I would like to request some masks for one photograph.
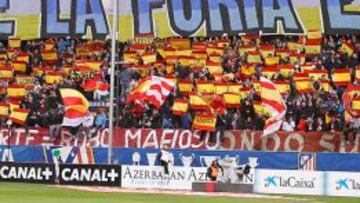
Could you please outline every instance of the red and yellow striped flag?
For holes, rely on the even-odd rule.
[[[352,44],[351,42],[343,41],[341,48],[341,52],[342,50],[343,52],[348,54],[348,56],[352,56],[355,50],[355,48]]]
[[[284,65],[278,65],[278,67],[280,70],[280,74],[287,78],[288,77],[294,73],[295,69],[294,65],[290,64],[286,64]]]
[[[207,53],[205,52],[207,51],[202,51],[194,50],[193,49],[192,54],[196,59],[205,59],[205,61],[208,57]]]
[[[289,42],[288,41],[287,46],[290,51],[302,51],[304,47],[304,44],[301,42]]]
[[[206,63],[206,67],[207,67],[209,72],[211,73],[209,74],[214,74],[218,73],[222,74],[223,73],[223,69],[221,65],[221,63],[217,62],[207,61]]]
[[[213,82],[209,81],[203,81],[199,80],[198,82],[197,80],[197,91],[200,93],[207,93],[211,94],[215,93],[215,87]]]
[[[14,68],[15,71],[17,72],[24,73],[26,72],[27,64],[26,62],[19,61],[15,61],[13,62],[12,63],[12,64]]]
[[[61,82],[64,78],[63,77],[63,73],[55,72],[47,72],[45,78],[46,83],[49,84],[57,84]]]
[[[24,86],[25,85],[13,84],[11,85],[9,85],[7,89],[7,97],[11,98],[12,99],[21,99],[21,98],[26,96],[26,90]]]
[[[193,82],[190,80],[179,80],[178,84],[178,88],[180,92],[185,93],[187,93],[192,92],[193,88]]]
[[[284,59],[290,56],[290,50],[288,49],[278,49],[280,50],[276,50],[276,56],[278,56],[282,59]]]
[[[290,92],[290,85],[289,81],[273,81],[273,82],[281,94],[283,95],[289,92]]]
[[[280,58],[279,56],[269,56],[265,58],[265,65],[275,65],[279,64]]]
[[[201,96],[196,93],[191,93],[190,92],[189,97],[190,108],[198,110],[204,110],[209,111],[211,109],[210,104],[211,102],[204,98],[204,96]]]
[[[217,119],[215,115],[209,114],[196,114],[196,115],[193,122],[193,129],[199,130],[210,131],[215,131],[216,123]]]
[[[215,94],[219,95],[223,95],[224,93],[228,92],[228,83],[220,82],[216,82],[215,85]]]
[[[12,122],[23,126],[26,122],[29,112],[29,110],[25,109],[14,109],[11,113],[9,117]]]
[[[311,80],[307,79],[302,79],[304,80],[296,80],[295,82],[295,86],[296,90],[300,93],[308,93],[313,91],[313,88]]]
[[[326,70],[306,70],[305,73],[307,73],[309,76],[309,78],[313,78],[314,80],[318,80],[324,77],[324,79],[328,79],[328,74]]]
[[[172,109],[173,114],[176,115],[181,116],[183,115],[187,112],[189,107],[188,102],[186,99],[180,98],[179,99],[175,99]]]
[[[22,62],[29,63],[29,54],[22,52],[21,54],[20,52],[16,58],[17,61]]]
[[[8,47],[11,48],[20,48],[21,46],[21,39],[17,37],[10,37],[8,40]]]
[[[253,65],[245,65],[241,67],[241,74],[246,78],[250,78],[256,73],[255,68]]]
[[[242,85],[243,84],[235,83],[229,83],[228,90],[229,93],[235,93],[239,94],[241,93]]]
[[[224,101],[227,108],[239,108],[241,104],[241,96],[240,94],[228,93],[223,95]]]
[[[103,61],[84,61],[84,66],[88,66],[89,67],[93,70],[95,71],[99,71],[101,67],[104,63]]]
[[[46,50],[42,52],[42,56],[44,61],[54,61],[58,60],[57,52],[53,50]]]
[[[257,47],[253,45],[245,45],[238,47],[238,51],[240,56],[245,56],[243,55],[250,53],[248,52],[253,52],[257,51]]]
[[[145,52],[141,57],[143,61],[144,64],[151,64],[156,62],[156,53],[149,52]]]
[[[299,60],[301,64],[304,64],[306,59],[306,56],[308,55],[304,54],[291,53],[290,56],[290,61],[293,65],[294,64]]]
[[[266,58],[270,56],[275,56],[275,46],[270,44],[264,44],[266,45],[261,45],[259,48],[259,50],[263,58]]]
[[[70,109],[76,110],[82,112],[87,112],[89,107],[89,103],[85,97],[78,91],[73,89],[60,89],[60,93],[63,100],[63,104],[65,107],[66,111]]]
[[[294,73],[293,75],[293,79],[294,81],[303,80],[308,80],[309,78],[309,77],[308,73]]]
[[[335,70],[332,76],[332,80],[334,84],[334,85],[339,86],[346,86],[351,82],[351,78],[350,71],[349,69],[339,69]]]
[[[0,103],[0,116],[3,117],[7,117],[9,114],[9,104],[5,102],[1,102],[3,103]]]
[[[360,113],[360,99],[358,96],[356,99],[355,97],[352,101],[352,109],[358,113]]]
[[[12,80],[14,78],[13,73],[14,69],[11,67],[0,67],[0,79],[5,80]]]
[[[280,72],[280,70],[278,66],[276,65],[273,65],[269,66],[265,66],[262,71],[261,74],[262,72],[262,76],[266,76],[269,79],[271,79],[275,74]]]
[[[360,116],[359,112],[353,110],[352,104],[353,98],[355,94],[360,95],[360,86],[355,86],[351,84],[349,84],[343,96],[342,100],[344,105],[345,111],[345,119],[348,123],[352,118],[359,118]]]
[[[249,52],[248,53],[247,62],[250,64],[256,64],[261,63],[261,56],[259,52],[257,51],[251,51]]]
[[[169,39],[169,43],[173,48],[180,49],[190,49],[191,45],[190,38],[176,38],[172,39]]]
[[[321,52],[321,43],[322,39],[308,39],[305,46],[305,52],[308,54],[317,54]]]
[[[321,30],[317,29],[310,29],[309,31],[308,29],[307,38],[310,39],[321,39],[323,37],[322,34]]]

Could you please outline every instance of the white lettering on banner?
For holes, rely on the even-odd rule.
[[[340,172],[327,172],[327,189],[326,194],[332,196],[351,196],[360,197],[360,173]]]
[[[330,142],[329,141],[333,140],[335,136],[334,134],[324,134],[321,138],[320,142],[319,143],[320,146],[323,147],[329,151],[333,151],[335,150],[335,146]]]
[[[285,143],[284,149],[285,147],[285,151],[292,152],[290,151],[297,152],[302,151],[304,147],[304,139],[300,134],[296,133],[289,135],[286,139],[284,145]],[[290,142],[293,141],[293,140],[297,142],[298,148],[296,149],[292,149],[290,145]]]
[[[324,183],[323,174],[322,172],[309,171],[283,170],[277,170],[255,169],[255,186],[254,188],[255,192],[262,193],[288,194],[294,194],[317,195],[323,195],[324,193],[323,187]]]
[[[245,149],[245,145],[247,150],[253,150],[254,142],[254,137],[256,137],[252,134],[254,133],[250,133],[250,137],[251,141],[249,140],[249,136],[247,134],[245,130],[244,132],[240,134],[242,135],[240,135],[242,139],[240,140],[242,140],[241,147],[243,149]],[[233,136],[232,134],[234,145],[236,141],[235,142],[234,134]]]
[[[0,179],[9,179],[28,180],[39,180],[37,181],[45,180],[49,180],[53,176],[53,172],[47,167],[44,169],[37,167],[25,167],[17,166],[19,167],[3,166],[0,169]]]
[[[110,181],[114,182],[117,177],[119,177],[119,174],[113,169],[109,171],[105,169],[101,170],[102,169],[95,169],[87,168],[89,169],[81,168],[82,169],[74,168],[72,169],[68,168],[64,168],[62,171],[61,176],[63,180],[68,181],[75,181],[102,182],[106,182]]]
[[[275,132],[272,136],[268,136],[262,139],[262,150],[269,151],[273,151],[275,152],[279,150],[281,141],[280,142],[280,138]],[[267,144],[272,141],[268,141],[271,140],[273,140],[274,144],[274,147],[272,149],[268,149],[267,146]]]

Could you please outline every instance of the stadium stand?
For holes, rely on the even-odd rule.
[[[122,128],[167,128],[196,129],[208,131],[219,131],[231,129],[263,130],[266,120],[271,114],[261,106],[261,98],[259,94],[259,80],[262,75],[271,80],[279,90],[287,106],[286,117],[281,129],[285,131],[344,131],[351,141],[353,132],[357,132],[359,125],[356,115],[360,108],[356,85],[360,76],[358,53],[360,44],[357,35],[323,36],[318,30],[313,30],[306,36],[266,36],[248,35],[240,37],[206,38],[176,38],[160,39],[149,36],[142,36],[133,41],[119,44],[121,51],[119,55],[124,62],[119,68],[117,82],[119,86],[116,90],[119,96],[117,100],[118,112],[116,119]],[[109,43],[105,41],[91,41],[71,39],[52,39],[32,41],[22,41],[16,38],[12,38],[0,45],[1,72],[1,125],[5,127],[8,117],[16,126],[37,127],[50,127],[56,125],[61,125],[64,112],[60,95],[59,88],[77,88],[91,102],[108,101],[108,83]],[[148,101],[143,97],[133,97],[139,86],[143,81],[155,76],[168,79],[176,84],[176,88],[157,106],[153,100]],[[106,127],[104,108],[90,108],[95,116],[94,126],[101,128]],[[11,115],[17,109],[25,110],[22,115],[27,115],[12,119]],[[349,95],[349,99],[343,101],[343,95]]]

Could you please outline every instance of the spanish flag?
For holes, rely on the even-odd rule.
[[[63,73],[55,72],[47,72],[45,78],[46,83],[49,84],[56,84],[60,83],[63,79]]]
[[[22,62],[29,63],[29,55],[26,53],[22,52],[21,54],[20,52],[16,58],[17,61]]]
[[[280,70],[278,66],[276,65],[267,65],[269,66],[265,66],[262,71],[263,72],[261,72],[263,76],[265,76],[269,79],[271,79],[275,74],[280,72]]]
[[[179,57],[175,56],[168,56],[166,59],[166,63],[169,64],[174,64],[178,62],[179,61]]]
[[[310,39],[321,39],[323,37],[322,34],[321,30],[317,29],[310,29],[309,31],[308,29],[307,38]]]
[[[242,41],[246,44],[250,44],[252,42],[256,42],[254,43],[259,44],[260,42],[260,37],[256,34],[247,34],[249,35],[245,35],[241,37]]]
[[[261,45],[259,48],[261,54],[263,58],[266,58],[270,56],[275,56],[275,49],[274,45]]]
[[[330,84],[329,80],[322,80],[321,83],[321,89],[326,92],[330,92]]]
[[[215,85],[215,94],[219,95],[223,95],[224,93],[228,92],[228,83],[218,82],[216,82]]]
[[[172,109],[173,114],[176,115],[181,116],[185,114],[188,110],[189,106],[187,101],[186,99],[178,98],[180,99],[175,99]]]
[[[3,102],[1,103],[0,104],[0,117],[7,117],[9,114],[9,104],[4,102]]]
[[[229,93],[235,93],[239,94],[241,93],[242,85],[243,84],[235,83],[229,83],[228,90]]]
[[[250,64],[254,64],[261,63],[261,57],[259,52],[255,51],[251,51],[249,52],[248,53],[247,62]]]
[[[123,59],[125,63],[136,63],[138,62],[137,55],[136,51],[132,51],[128,50],[124,52],[123,55]]]
[[[193,109],[200,110],[204,110],[209,111],[211,109],[210,104],[212,102],[207,101],[204,97],[199,95],[196,93],[190,93],[189,95],[189,99],[190,107]]]
[[[257,51],[257,47],[252,45],[245,45],[238,47],[238,52],[240,56],[245,56],[243,55],[250,53],[248,52],[253,52]]]
[[[296,90],[300,93],[308,93],[313,91],[313,88],[311,80],[307,79],[302,79],[304,80],[296,80],[295,83]]]
[[[272,111],[268,110],[268,108],[264,107],[260,101],[253,101],[253,105],[255,113],[259,114],[260,115],[264,115],[269,117],[271,116],[271,112]]]
[[[308,54],[317,54],[321,52],[321,43],[322,39],[308,39],[305,46],[305,52]]]
[[[290,51],[302,51],[304,47],[304,44],[301,42],[289,42],[288,41],[287,46]]]
[[[328,72],[325,70],[306,70],[305,73],[307,73],[309,76],[309,78],[313,78],[315,80],[319,80],[324,77],[324,79],[328,79]]]
[[[21,46],[21,39],[16,37],[10,37],[8,40],[8,44],[9,48],[20,48]]]
[[[339,86],[346,86],[351,82],[351,78],[350,71],[349,69],[339,69],[335,70],[332,76],[332,80],[334,84],[334,85]]]
[[[149,52],[145,52],[142,56],[141,58],[142,58],[144,64],[151,64],[156,62],[156,53]]]
[[[226,47],[230,44],[230,40],[228,39],[223,38],[221,39],[220,39],[216,41],[217,45],[217,47]]]
[[[0,67],[0,79],[6,80],[10,80],[14,78],[13,74],[13,70],[14,71],[12,67]]]
[[[176,53],[176,49],[175,49],[171,47],[164,47],[166,48],[160,49],[158,50],[161,56],[166,59],[167,57],[171,56],[175,56]]]
[[[195,64],[196,64],[197,59],[196,61],[195,57],[191,56],[180,56],[179,58],[178,56],[178,61],[181,65],[186,66],[191,66]]]
[[[194,52],[195,51],[206,51],[207,45],[205,42],[198,42],[194,43],[192,48]]]
[[[78,91],[74,89],[60,89],[60,93],[63,100],[63,104],[65,107],[66,111],[70,109],[73,109],[82,112],[87,112],[89,107],[89,104],[87,100],[83,95],[83,94]]]
[[[183,93],[187,93],[192,92],[193,88],[193,82],[190,80],[179,80],[178,83],[178,87],[179,91]]]
[[[293,79],[294,81],[303,80],[308,80],[309,78],[309,77],[308,73],[294,73],[293,75]]]
[[[242,98],[240,94],[234,94],[228,93],[223,95],[224,101],[227,108],[239,108],[241,104],[241,98]]]
[[[56,43],[51,40],[47,40],[46,42],[45,40],[45,50],[54,50]]]
[[[27,64],[26,62],[18,61],[14,61],[12,64],[14,68],[15,71],[17,72],[24,73],[26,72]]]
[[[53,50],[46,50],[42,52],[42,56],[44,61],[54,61],[58,60],[57,52]]]
[[[276,56],[278,56],[282,59],[284,59],[290,56],[290,50],[288,49],[278,49],[280,50],[276,50]]]
[[[309,63],[307,62],[301,65],[301,69],[303,72],[310,71],[315,69],[315,67],[314,63]]]
[[[211,131],[215,131],[216,123],[217,119],[216,116],[213,115],[208,113],[206,114],[199,114],[201,113],[197,114],[196,115],[193,122],[193,129],[198,130]]]
[[[255,68],[253,65],[244,65],[246,66],[242,66],[241,69],[241,74],[246,78],[250,78],[256,73]]]
[[[306,59],[306,56],[308,55],[304,54],[291,53],[290,56],[290,61],[293,65],[294,64],[298,61],[300,61],[301,64],[304,64]]]
[[[11,100],[10,98],[9,103],[9,108],[11,112],[15,110],[14,109],[20,108],[20,102],[15,100]]]
[[[359,86],[355,86],[351,84],[349,84],[343,96],[342,100],[344,105],[345,111],[345,119],[348,123],[351,119],[352,118],[359,118],[360,114],[356,111],[354,111],[352,106],[352,102],[354,98],[355,94],[360,95],[360,88]]]
[[[345,54],[346,52],[348,56],[352,56],[354,52],[355,49],[353,45],[352,44],[352,43],[345,41],[343,41],[341,48],[341,49]]]
[[[29,110],[25,109],[14,109],[11,113],[9,117],[12,122],[23,126],[26,122],[29,112]]]
[[[208,58],[210,59],[208,61],[219,63],[221,62],[221,56],[223,55],[217,54],[210,54]]]
[[[84,66],[88,66],[89,67],[93,70],[95,71],[99,71],[104,62],[102,61],[84,61]]]
[[[21,98],[26,96],[26,90],[24,86],[25,85],[13,84],[11,85],[9,85],[7,89],[7,97],[11,98],[12,99],[21,99]]]
[[[265,65],[275,65],[279,64],[280,58],[281,57],[275,56],[269,56],[265,58]]]
[[[175,51],[175,55],[178,56],[192,56],[192,49],[179,49]]]
[[[282,94],[283,95],[289,92],[290,92],[290,85],[289,81],[273,81],[273,82],[279,91],[281,95]]]
[[[191,45],[190,38],[176,38],[172,39],[169,39],[169,43],[173,48],[180,49],[190,49]]]
[[[218,73],[222,74],[223,73],[223,69],[221,65],[221,63],[209,61],[206,62],[206,67],[207,67],[209,72],[211,73],[209,74],[214,74]]]
[[[215,54],[219,55],[223,55],[224,53],[224,48],[216,47],[207,47],[206,50],[207,54],[210,55]]]
[[[207,93],[211,94],[215,93],[215,87],[213,82],[211,81],[199,81],[201,80],[197,81],[197,91],[201,93]]]
[[[280,70],[280,74],[287,78],[294,73],[295,69],[294,65],[290,64],[287,64],[283,65],[278,65],[278,67]]]
[[[358,96],[356,99],[355,97],[352,101],[352,109],[358,113],[360,113],[360,99]]]
[[[207,53],[205,52],[207,51],[200,51],[194,50],[193,49],[192,54],[196,59],[205,59],[205,61],[208,57]]]

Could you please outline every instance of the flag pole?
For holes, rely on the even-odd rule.
[[[113,17],[112,34],[112,39],[111,64],[111,68],[110,89],[110,97],[109,118],[109,136],[108,157],[108,164],[112,164],[112,143],[113,137],[114,109],[114,91],[115,77],[115,73],[116,51],[116,46],[118,30],[118,0],[113,0]]]

